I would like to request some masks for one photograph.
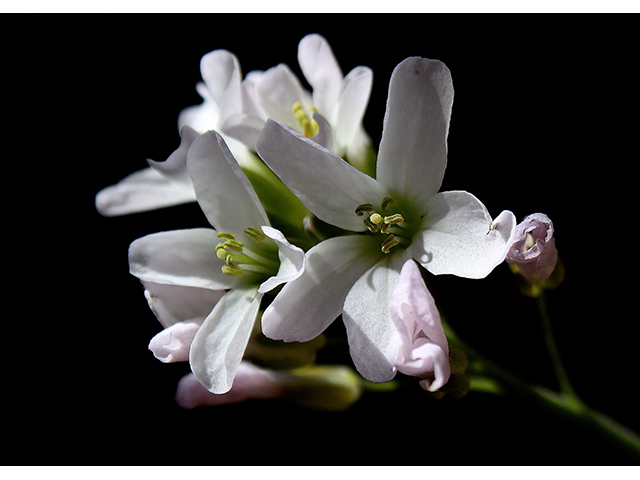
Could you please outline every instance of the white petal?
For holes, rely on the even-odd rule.
[[[389,305],[393,299],[393,293],[399,278],[401,267],[408,255],[406,251],[384,259],[371,268],[355,282],[344,302],[343,318],[347,331],[351,355],[358,372],[366,379],[373,382],[383,382],[391,380],[394,376],[396,371],[394,366],[387,357],[387,351],[390,340],[397,330],[389,312]]]
[[[377,165],[377,179],[395,193],[420,209],[426,206],[430,198],[439,190],[446,166],[447,138],[453,100],[453,88],[449,71],[445,65],[439,61],[413,57],[405,60],[398,65],[392,74]]]
[[[237,288],[232,290],[225,294],[201,326],[192,343],[190,353],[190,362],[192,370],[197,379],[210,391],[214,393],[224,393],[230,390],[237,370],[247,345],[256,317],[262,296],[257,291],[257,287],[243,289]]]
[[[268,226],[263,226],[262,229],[265,235],[274,240],[278,246],[278,253],[280,261],[280,266],[277,275],[270,278],[262,283],[258,291],[262,293],[268,292],[280,285],[298,278],[304,270],[305,262],[305,255],[303,250],[287,241],[283,234],[276,229]]]
[[[230,151],[221,135],[214,131],[210,131],[201,135],[194,141],[189,150],[187,161],[189,173],[191,177],[198,202],[210,222],[218,231],[231,233],[238,235],[248,228],[258,229],[263,225],[270,225],[266,214],[252,186]]]
[[[326,117],[330,117],[339,96],[343,77],[342,72],[328,42],[321,36],[317,34],[311,34],[304,37],[300,42],[298,48],[298,59],[300,67],[305,77],[313,89],[313,102],[318,111]]]
[[[222,290],[213,290],[209,289],[176,285],[162,284],[146,281],[141,281],[145,289],[144,294],[152,311],[165,329],[178,322],[191,321],[202,323],[225,292]]]
[[[308,341],[316,337],[341,314],[345,297],[355,281],[380,258],[374,253],[380,249],[378,240],[368,236],[352,235],[354,236],[335,237],[324,241],[309,250],[306,254],[306,262],[304,272],[296,279],[286,284],[282,290],[265,311],[262,318],[263,333],[269,338],[287,341]]]
[[[296,125],[297,123],[292,110],[295,103],[300,102],[304,107],[308,107],[311,103],[311,99],[308,93],[304,91],[299,81],[287,65],[281,64],[264,72],[258,80],[256,86],[256,92],[261,106],[264,110],[269,118],[273,118],[288,124]]]
[[[361,218],[355,214],[355,209],[360,205],[368,203],[378,206],[387,194],[386,189],[374,179],[359,171],[342,159],[311,140],[299,134],[289,127],[279,122],[269,119],[258,141],[258,153],[265,162],[280,178],[308,209],[325,222],[353,231],[362,231],[366,229]]]
[[[188,126],[184,126],[181,131],[181,145],[163,162],[158,162],[148,159],[147,161],[151,168],[168,177],[174,180],[179,181],[187,185],[191,185],[191,180],[187,171],[187,153],[192,143],[199,135],[194,129]]]
[[[344,149],[347,149],[352,142],[357,131],[361,124],[370,96],[373,78],[373,74],[370,68],[364,67],[356,67],[345,77],[341,95],[339,100],[335,118],[335,135],[337,143]]]
[[[484,278],[499,264],[505,259],[508,243],[515,227],[515,218],[510,212],[501,214],[501,222],[498,229],[491,229],[493,222],[484,205],[470,193],[462,191],[452,191],[436,194],[429,203],[422,231],[416,234],[409,248],[414,258],[433,274],[451,274],[468,278]]]
[[[208,130],[217,128],[220,120],[220,110],[217,101],[214,99],[204,83],[199,81],[196,85],[197,91],[204,100],[201,104],[188,107],[183,109],[178,116],[178,127],[180,131],[185,126],[189,126],[199,133],[202,133]]]
[[[115,216],[147,211],[170,206],[191,202],[195,200],[195,193],[189,183],[177,182],[151,168],[148,168],[132,173],[116,184],[105,188],[96,195],[95,202],[98,212],[106,216]]]
[[[203,56],[200,65],[202,77],[208,89],[219,106],[220,112],[218,117],[222,120],[231,114],[240,112],[241,106],[241,84],[242,76],[239,62],[236,56],[225,50],[215,50]]]
[[[215,247],[219,241],[214,230],[199,228],[195,229],[179,230],[151,234],[136,240],[130,245],[129,254],[130,273],[142,280],[156,283],[221,290],[234,287],[238,282],[238,277],[231,277],[221,272],[222,261],[216,256]]]
[[[251,150],[255,151],[257,141],[264,126],[265,121],[255,116],[241,113],[227,117],[223,122],[220,127],[221,132],[239,141]]]

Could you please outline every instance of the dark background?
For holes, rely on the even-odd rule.
[[[637,123],[634,90],[637,86],[636,49],[628,18],[606,16],[410,15],[128,15],[6,15],[1,17],[5,123],[2,128],[7,250],[5,274],[12,287],[5,290],[5,321],[5,421],[15,425],[7,434],[15,451],[31,452],[29,464],[303,464],[381,463],[390,464],[625,464],[637,462],[590,433],[521,400],[473,392],[462,400],[430,400],[419,387],[395,394],[367,394],[345,413],[312,412],[275,400],[186,411],[174,405],[175,384],[189,366],[160,364],[147,349],[148,340],[161,329],[147,306],[138,280],[128,274],[127,248],[135,238],[158,231],[207,225],[196,204],[122,217],[103,218],[94,210],[94,194],[146,165],[145,158],[164,160],[180,143],[175,119],[182,108],[201,102],[195,90],[201,55],[222,47],[237,54],[244,73],[286,63],[301,76],[296,57],[298,41],[307,33],[322,33],[331,44],[345,74],[359,64],[374,69],[374,85],[364,124],[375,144],[379,142],[390,74],[402,59],[415,55],[443,60],[452,72],[455,96],[449,140],[449,165],[442,190],[468,190],[482,200],[493,215],[510,208],[521,221],[528,213],[544,212],[554,220],[558,249],[566,268],[566,282],[547,296],[559,347],[577,391],[587,403],[640,432],[637,410],[637,342],[635,205],[627,200],[627,181],[635,178]],[[519,295],[507,267],[503,264],[482,282],[446,276],[431,278],[432,292],[450,322],[468,343],[526,380],[556,388],[533,301]]]

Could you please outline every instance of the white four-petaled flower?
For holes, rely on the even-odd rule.
[[[483,204],[470,193],[463,191],[439,192],[447,161],[447,138],[453,98],[453,89],[449,69],[439,61],[415,57],[401,62],[394,71],[391,80],[375,179],[361,172],[331,152],[280,122],[268,120],[256,146],[259,155],[311,212],[323,221],[355,233],[325,240],[308,251],[305,271],[299,278],[287,284],[265,312],[262,319],[263,332],[271,338],[289,341],[307,341],[317,336],[341,313],[346,326],[351,354],[357,369],[368,380],[381,383],[394,377],[396,368],[386,354],[392,335],[397,331],[389,311],[402,266],[407,259],[413,258],[433,274],[450,274],[470,278],[483,278],[504,260],[515,225],[513,213],[504,210],[494,222]]]
[[[304,255],[302,250],[290,244],[280,232],[272,227],[252,187],[220,135],[215,132],[207,132],[194,140],[189,149],[187,163],[197,199],[209,221],[216,229],[199,228],[156,233],[134,241],[130,248],[130,272],[144,282],[152,308],[165,327],[192,320],[202,323],[190,346],[189,359],[193,373],[206,388],[215,393],[224,393],[230,389],[250,336],[263,294],[297,277],[304,270]],[[184,328],[175,328],[157,341],[168,345],[156,345],[161,358],[173,353],[171,345],[174,333],[183,337],[194,330],[185,324]],[[200,306],[194,314],[180,299],[186,294]],[[208,305],[213,308],[203,320],[202,309]],[[184,354],[184,347],[174,346]],[[229,290],[220,298],[221,290]]]

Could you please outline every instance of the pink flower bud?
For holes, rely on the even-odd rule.
[[[394,292],[393,301],[389,306],[390,315],[398,330],[391,339],[387,352],[388,357],[399,372],[421,378],[420,384],[422,388],[434,392],[447,383],[451,374],[448,343],[441,322],[440,316],[434,301],[423,280],[417,265],[413,260],[408,260],[402,267],[398,284]]]
[[[553,224],[549,217],[541,213],[535,213],[528,216],[516,227],[513,241],[509,248],[506,258],[507,262],[518,267],[518,271],[525,277],[532,281],[544,280],[549,277],[555,268],[558,258],[557,250],[555,244]]]
[[[199,322],[186,321],[177,323],[165,329],[152,338],[149,344],[149,348],[153,353],[155,357],[164,363],[171,363],[189,360],[189,352],[191,344],[200,326]]]
[[[198,381],[192,373],[185,376],[179,381],[176,396],[176,401],[178,405],[186,409],[191,409],[202,406],[213,406],[240,402],[250,399],[261,399],[276,398],[284,395],[288,382],[286,375],[266,370],[255,366],[248,362],[242,361],[239,366],[232,386],[229,392],[222,394],[215,394],[210,392],[202,385]]]

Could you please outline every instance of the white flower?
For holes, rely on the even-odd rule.
[[[398,65],[392,74],[375,179],[359,171],[337,156],[284,124],[273,120],[268,121],[257,144],[259,155],[312,213],[325,222],[360,234],[331,238],[308,250],[305,272],[296,280],[287,284],[262,316],[263,331],[268,337],[290,341],[305,341],[316,337],[341,313],[346,326],[352,358],[358,370],[366,379],[377,382],[387,381],[395,376],[395,368],[385,355],[391,336],[396,329],[388,311],[402,266],[407,259],[413,258],[433,274],[450,274],[471,278],[483,278],[503,261],[516,223],[513,214],[505,210],[494,222],[483,204],[470,193],[462,191],[438,192],[447,162],[447,138],[453,95],[450,73],[442,62],[415,57],[407,59]]]
[[[222,131],[241,140],[251,149],[255,151],[255,144],[267,118],[276,119],[292,126],[301,133],[326,147],[340,156],[346,155],[353,162],[364,155],[365,147],[371,143],[362,126],[362,120],[370,95],[372,83],[372,70],[360,65],[344,76],[327,41],[319,34],[311,34],[304,37],[299,43],[298,58],[301,69],[313,92],[307,92],[290,68],[284,64],[280,64],[264,72],[251,72],[242,83],[246,110],[241,114],[228,117],[222,127]]]
[[[196,86],[198,93],[205,99],[201,105],[186,108],[179,114],[178,125],[181,135],[181,145],[165,162],[148,161],[149,167],[132,173],[119,182],[100,191],[96,197],[96,208],[102,215],[113,216],[141,212],[195,201],[196,197],[187,170],[187,152],[191,144],[198,135],[208,130],[218,129],[225,118],[242,110],[241,91],[241,73],[239,63],[236,57],[226,50],[216,50],[203,56],[201,63],[201,73],[204,81]],[[244,145],[233,139],[225,137],[236,159],[243,165],[252,163],[251,154]]]
[[[162,318],[168,317],[185,322],[190,313],[168,314],[167,305],[176,306],[180,294],[190,289],[196,289],[190,298],[199,300],[202,290],[218,291],[227,290],[203,321],[190,347],[189,359],[193,373],[206,388],[215,393],[224,393],[230,389],[247,344],[264,293],[299,276],[304,267],[304,255],[302,250],[290,244],[279,231],[271,227],[264,211],[253,189],[220,135],[215,132],[207,132],[194,140],[188,152],[188,168],[198,201],[209,221],[217,230],[202,228],[164,232],[149,235],[133,242],[129,253],[131,273],[153,289],[148,298],[159,291],[157,285],[164,286],[164,298],[151,303],[154,310],[163,312]],[[216,296],[211,294],[204,302],[210,302]]]

